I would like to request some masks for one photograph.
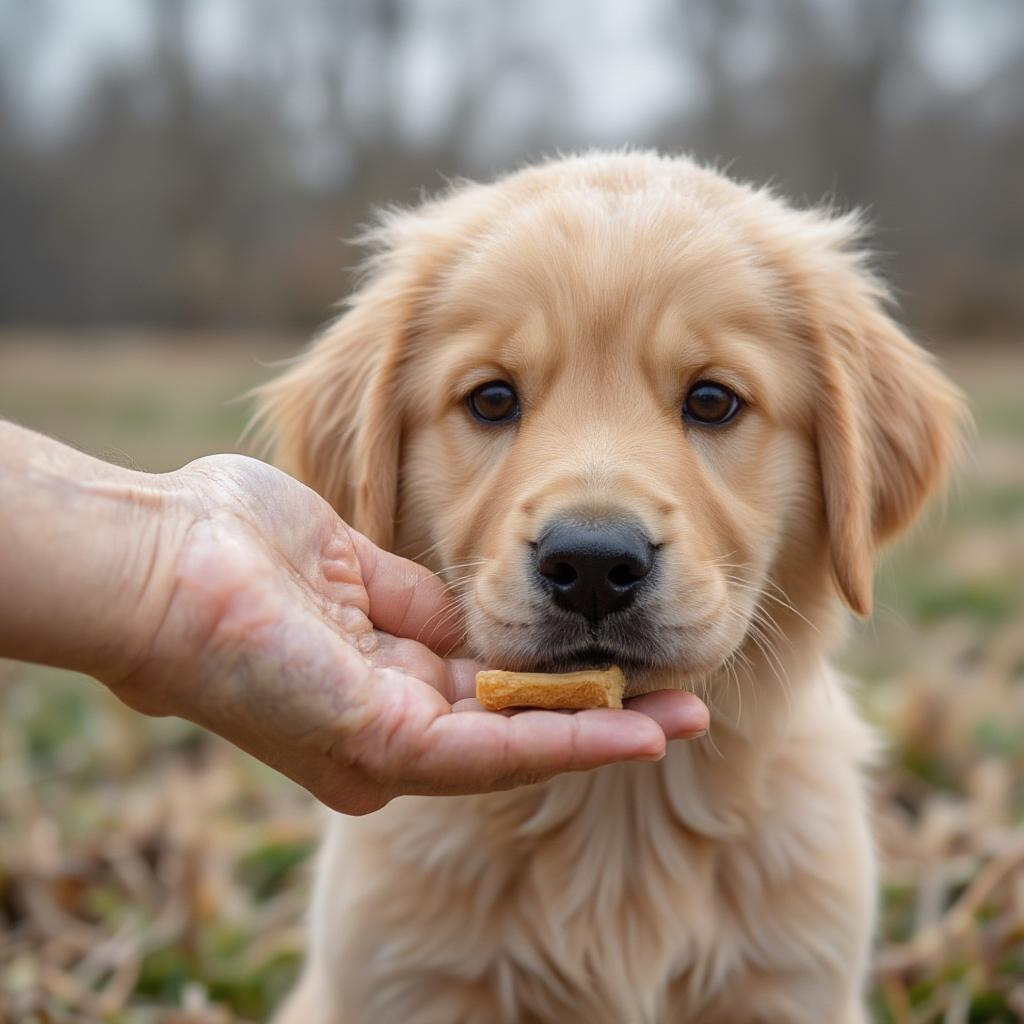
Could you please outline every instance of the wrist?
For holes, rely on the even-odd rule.
[[[40,435],[0,421],[0,584],[0,656],[69,668],[108,680],[128,671],[154,633],[172,586],[175,553],[189,525],[184,503],[174,487],[173,476],[157,476],[112,466]]]
[[[107,606],[96,613],[93,623],[95,641],[80,645],[76,669],[96,677],[115,690],[151,658],[174,595],[177,566],[188,531],[200,512],[190,494],[180,486],[177,473],[159,475],[124,471],[102,482],[85,485],[87,501],[96,511],[110,538],[108,571],[101,577],[100,592],[107,596]]]

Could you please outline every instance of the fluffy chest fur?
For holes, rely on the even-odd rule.
[[[722,727],[704,741],[676,745],[659,764],[622,765],[505,794],[446,800],[404,798],[368,819],[333,818],[320,865],[315,905],[313,966],[328,1021],[346,1021],[346,1006],[362,1007],[352,1020],[424,1020],[643,1022],[720,1019],[736,1021],[723,1004],[737,984],[754,991],[760,977],[786,978],[781,990],[760,995],[767,1020],[831,1020],[841,990],[863,966],[870,927],[871,860],[859,774],[869,743],[836,679],[824,672],[770,734],[765,745]],[[444,1017],[447,985],[461,1007]],[[822,973],[835,975],[834,992],[821,985]]]

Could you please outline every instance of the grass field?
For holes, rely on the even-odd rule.
[[[302,948],[301,923],[319,814],[304,793],[215,738],[179,721],[143,719],[116,703],[98,684],[71,674],[0,661],[0,1021],[21,1024],[205,1024],[265,1020],[270,1007],[294,976]],[[860,703],[887,742],[875,783],[878,833],[885,860],[882,913],[872,1003],[878,1023],[954,1024],[1024,1021],[1024,344],[962,345],[948,352],[945,365],[971,397],[980,432],[950,504],[883,565],[877,580],[875,618],[855,629],[841,661],[860,682]],[[218,337],[93,339],[24,335],[0,340],[0,414],[126,465],[160,471],[215,450],[234,450],[247,409],[229,401],[272,372],[264,364],[289,352],[287,340]]]

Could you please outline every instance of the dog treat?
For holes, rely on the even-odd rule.
[[[613,666],[606,669],[596,669],[557,674],[487,670],[478,672],[476,678],[476,698],[486,708],[493,711],[511,707],[531,707],[549,709],[621,708],[625,682],[621,669]]]

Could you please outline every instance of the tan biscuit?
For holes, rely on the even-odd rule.
[[[487,710],[498,710],[510,707],[531,707],[553,709],[621,708],[625,682],[621,669],[614,666],[603,670],[596,669],[557,674],[487,670],[476,674],[476,698]]]

